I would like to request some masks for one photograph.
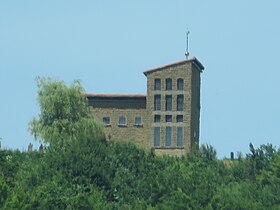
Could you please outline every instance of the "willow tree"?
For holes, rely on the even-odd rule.
[[[87,99],[83,94],[84,90],[79,81],[74,81],[71,85],[67,86],[63,81],[54,80],[49,78],[37,78],[38,94],[38,98],[37,98],[40,109],[40,113],[38,118],[34,118],[29,125],[29,129],[36,139],[40,141],[56,148],[63,148],[70,144],[71,142],[83,139],[104,139],[104,134],[102,130],[102,126],[94,120],[90,113],[90,110],[88,104]]]

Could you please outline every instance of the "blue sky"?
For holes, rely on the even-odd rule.
[[[46,1],[30,0],[2,0],[0,4],[0,109],[0,136],[3,148],[26,149],[29,142],[34,142],[28,131],[28,122],[39,113],[36,97],[36,76],[52,77],[63,80],[69,83],[76,79],[81,80],[86,92],[103,93],[146,93],[146,79],[142,72],[148,69],[184,59],[185,43],[185,35],[187,28],[191,31],[189,48],[192,56],[196,56],[205,67],[202,77],[201,142],[211,144],[217,149],[219,157],[229,156],[230,151],[247,153],[250,141],[256,146],[267,143],[271,143],[278,148],[280,139],[279,135],[280,103],[279,93],[280,89],[278,59],[280,44],[279,38],[280,2],[276,0],[264,1],[184,0],[164,1],[134,1],[122,0],[118,1],[66,0],[50,0]]]

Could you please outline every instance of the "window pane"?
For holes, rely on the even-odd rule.
[[[154,122],[160,122],[161,116],[159,115],[154,115]]]
[[[177,115],[177,116],[176,119],[177,117],[177,122],[183,122],[183,115]]]
[[[154,84],[154,90],[161,90],[161,80],[159,79],[155,79]]]
[[[165,118],[166,118],[166,122],[172,122],[172,115],[166,115]]]
[[[136,118],[135,116],[135,125],[141,125],[142,124],[141,117],[137,116]]]
[[[177,98],[177,111],[183,111],[183,106],[184,96],[182,95],[178,95]]]
[[[154,127],[154,146],[159,147],[160,145],[160,127]]]
[[[166,95],[166,111],[172,111],[172,95]]]
[[[172,90],[172,79],[168,78],[170,79],[166,79],[166,90]]]
[[[103,117],[103,122],[105,125],[109,125],[110,123],[110,117]]]
[[[178,147],[182,147],[183,145],[183,127],[177,127],[177,145]]]
[[[155,95],[154,98],[154,110],[161,110],[161,95]]]
[[[171,127],[166,127],[166,144],[164,145],[169,146],[171,146],[171,131],[172,133]]]
[[[120,116],[119,119],[119,125],[126,125],[126,120],[125,116]]]
[[[183,85],[184,87],[183,80],[184,79],[178,79],[177,82],[177,90],[183,90]]]

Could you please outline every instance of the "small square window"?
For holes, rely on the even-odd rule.
[[[172,115],[166,115],[165,117],[165,121],[168,122],[172,122]]]
[[[177,115],[176,120],[177,118],[177,122],[183,122],[183,115]]]
[[[125,116],[121,116],[120,115],[118,124],[121,125],[126,125],[126,117]]]
[[[140,116],[136,116],[135,119],[135,125],[142,125],[142,120]]]
[[[160,122],[161,118],[161,115],[154,115],[154,122]]]
[[[103,116],[103,121],[104,125],[110,125],[110,117],[108,116],[104,117]]]

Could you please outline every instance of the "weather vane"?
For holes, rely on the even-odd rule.
[[[188,59],[189,53],[189,36],[190,32],[189,29],[186,33],[186,52],[185,53],[186,59]]]

